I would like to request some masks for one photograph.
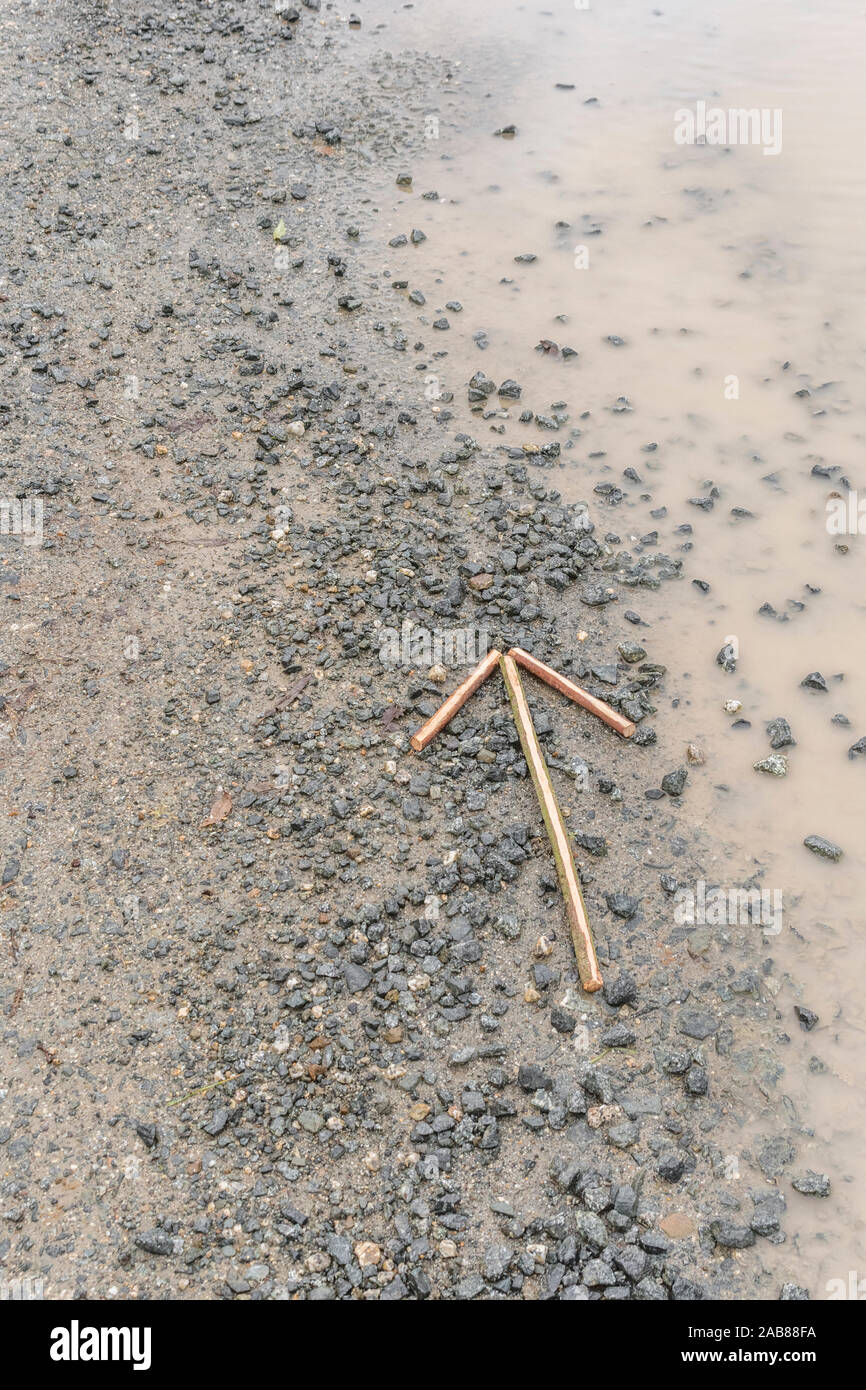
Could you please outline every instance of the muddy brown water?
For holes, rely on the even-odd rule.
[[[439,0],[434,7],[364,0],[358,45],[438,53],[450,62],[436,107],[425,118],[426,158],[413,164],[411,189],[383,182],[375,211],[383,241],[417,227],[427,235],[422,261],[413,245],[388,250],[380,271],[422,289],[427,303],[416,312],[426,351],[418,362],[433,412],[450,411],[487,448],[560,441],[562,454],[550,479],[569,500],[587,500],[598,523],[635,556],[648,533],[657,532],[657,549],[683,561],[682,578],[653,591],[636,589],[631,604],[649,626],[630,631],[669,672],[655,724],[675,766],[696,743],[706,762],[690,771],[687,818],[715,833],[719,854],[706,867],[706,883],[733,888],[749,880],[783,895],[782,930],[765,934],[768,988],[775,998],[787,1067],[777,1086],[802,1135],[798,1164],[832,1176],[830,1201],[789,1194],[788,1249],[761,1252],[823,1299],[866,1274],[866,1202],[861,1139],[866,1128],[862,822],[866,803],[866,758],[848,759],[847,748],[866,733],[866,644],[863,537],[828,533],[827,500],[846,477],[865,500],[863,303],[866,172],[862,158],[866,14],[845,0],[768,0],[763,4],[644,3],[520,5],[511,0]],[[676,143],[677,112],[707,108],[766,110],[765,143]],[[468,411],[465,382],[477,370],[522,384],[520,404],[489,398],[488,417]],[[786,716],[796,739],[785,780],[752,770],[770,751],[765,722]],[[810,833],[828,837],[845,851],[836,865],[810,855],[801,842]],[[517,419],[522,408],[549,415],[568,416],[556,434]],[[733,637],[740,653],[736,673],[725,674],[714,654]],[[798,1001],[820,1015],[813,1031],[800,1029],[793,1011]],[[616,507],[591,491],[597,483],[613,483],[626,494]],[[576,349],[576,358],[535,349],[541,339]],[[800,686],[811,671],[824,673],[827,693]],[[688,504],[719,490],[711,512]],[[741,700],[740,728],[722,706]],[[448,332],[430,327],[444,314]]]

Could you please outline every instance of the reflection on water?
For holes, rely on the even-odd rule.
[[[439,354],[427,366],[454,400],[445,407],[487,447],[559,441],[563,449],[554,483],[571,500],[582,498],[633,554],[653,547],[684,560],[682,580],[633,595],[649,657],[668,666],[667,703],[653,722],[681,760],[691,742],[706,758],[690,775],[689,818],[713,829],[720,849],[707,879],[737,885],[759,871],[762,886],[784,894],[784,930],[765,941],[788,1045],[782,1088],[801,1128],[800,1164],[834,1176],[831,1203],[790,1193],[787,1225],[796,1245],[762,1254],[822,1298],[829,1282],[865,1268],[866,1195],[858,1139],[866,1127],[863,988],[866,954],[859,910],[866,759],[846,752],[866,731],[866,639],[862,537],[827,534],[826,498],[849,482],[865,498],[863,301],[866,182],[862,152],[866,18],[845,0],[766,0],[760,7],[733,0],[720,12],[699,2],[525,5],[504,0],[412,6],[374,0],[364,7],[367,41],[438,52],[455,62],[409,190],[383,186],[379,207],[385,239],[416,226],[427,234],[423,263],[410,261],[414,249],[396,250],[388,264],[422,282],[427,303],[417,314]],[[701,103],[726,113],[751,108],[781,113],[778,151],[767,156],[761,143],[687,145],[676,142],[677,113]],[[520,402],[488,398],[486,414],[469,415],[465,383],[476,370],[522,384]],[[781,715],[794,732],[785,780],[752,770],[771,750],[765,724]],[[801,842],[816,833],[845,850],[836,865],[810,854]],[[733,638],[740,658],[734,674],[721,671],[714,654]],[[820,1016],[812,1032],[797,1026],[795,1002]],[[613,507],[591,489],[612,482],[625,496]],[[555,433],[518,417],[524,409],[561,425]],[[826,678],[826,692],[800,685],[815,670]],[[722,709],[731,698],[743,703],[738,716]],[[449,332],[428,331],[444,314]]]

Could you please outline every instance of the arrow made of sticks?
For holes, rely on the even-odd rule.
[[[596,716],[627,739],[634,734],[636,725],[608,705],[520,648],[511,648],[506,655],[493,648],[431,718],[426,721],[409,740],[415,752],[421,752],[448,723],[498,665],[501,670],[522,749],[535,789],[555,860],[559,885],[564,899],[582,986],[587,993],[597,991],[603,984],[594,943],[569,837],[532,720],[518,668],[522,666]]]

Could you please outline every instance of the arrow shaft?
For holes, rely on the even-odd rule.
[[[533,723],[515,659],[509,654],[501,657],[499,662],[524,755],[535,789],[555,860],[559,884],[564,899],[582,986],[588,992],[596,992],[603,984],[591,931],[568,835]]]

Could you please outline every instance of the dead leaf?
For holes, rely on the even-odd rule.
[[[395,703],[391,703],[384,711],[381,717],[381,722],[384,728],[388,729],[401,718],[404,712],[401,706]]]
[[[7,701],[7,708],[16,712],[20,712],[26,709],[35,698],[37,689],[36,683],[29,684],[13,698]]]
[[[202,829],[222,823],[228,816],[232,809],[232,800],[230,794],[220,788],[207,816],[201,823]]]

